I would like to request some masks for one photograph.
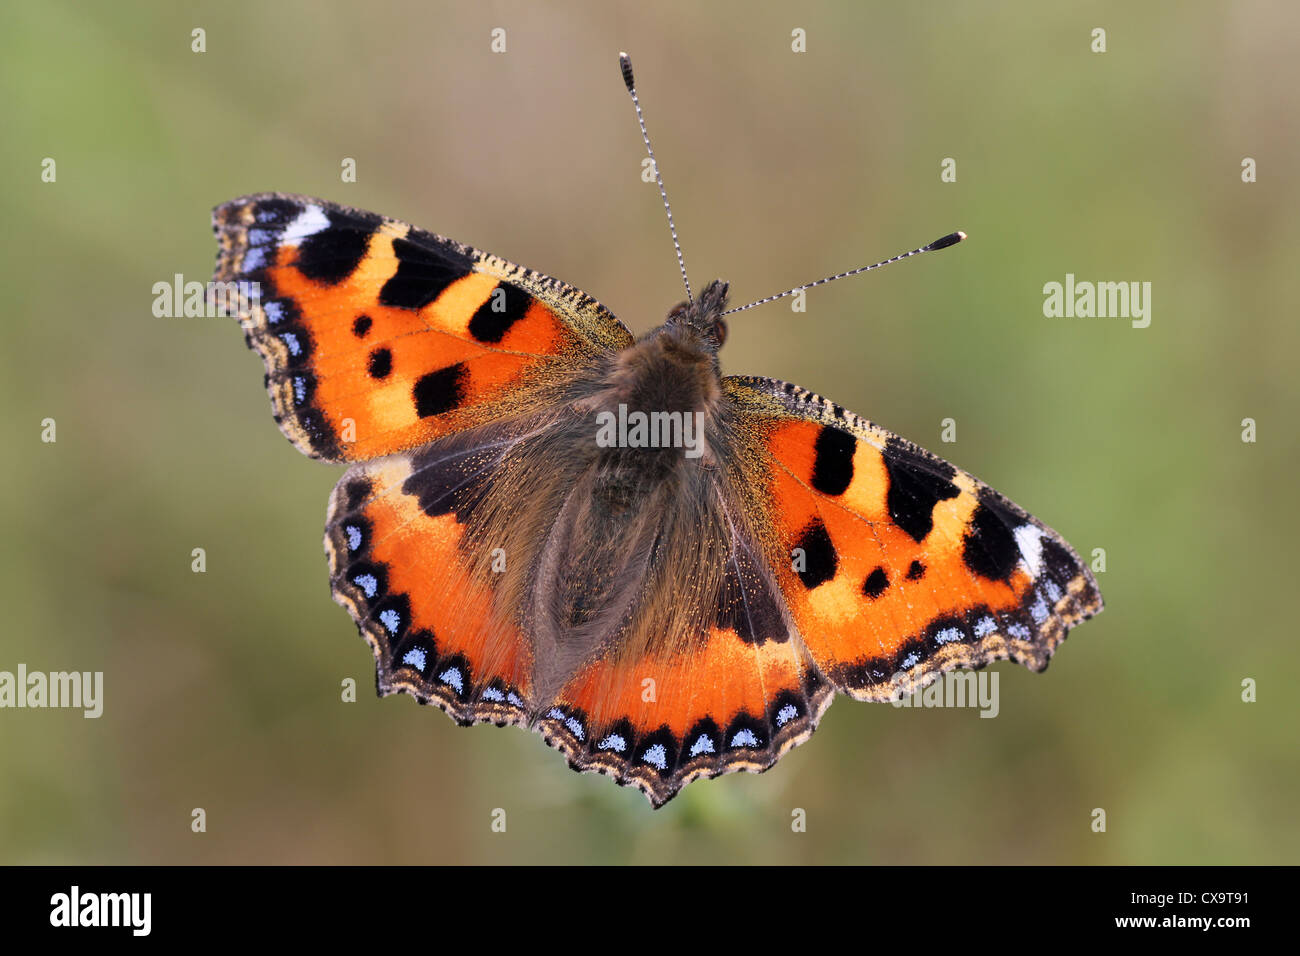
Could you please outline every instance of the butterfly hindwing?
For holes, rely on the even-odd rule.
[[[293,443],[310,456],[331,460],[360,460],[391,454],[529,407],[549,388],[601,354],[627,347],[632,337],[611,313],[592,298],[564,283],[396,220],[307,197],[270,193],[236,199],[214,209],[213,224],[220,245],[213,283],[233,300],[250,344],[261,354],[277,422]]]
[[[860,700],[887,700],[911,692],[947,670],[1008,658],[1040,671],[1072,627],[1102,610],[1102,599],[1091,573],[1060,536],[977,479],[918,447],[795,385],[759,377],[728,377],[723,387],[744,422],[740,432],[763,463],[757,480],[768,559],[802,639],[819,669],[840,690]]]
[[[349,610],[376,657],[376,685],[381,696],[401,691],[437,705],[460,723],[527,724],[531,722],[533,658],[531,641],[518,623],[497,614],[496,575],[477,573],[474,559],[483,553],[471,536],[470,520],[507,454],[523,433],[506,426],[459,433],[427,447],[353,465],[336,487],[330,502],[325,538],[335,599]]]
[[[730,511],[719,497],[716,502],[729,543],[711,597],[701,604],[702,617],[673,631],[659,629],[648,642],[620,642],[583,664],[558,694],[538,727],[548,742],[565,753],[576,770],[601,772],[641,789],[657,808],[694,780],[737,771],[761,772],[773,766],[782,755],[810,737],[835,694],[791,631],[777,587],[742,529],[729,525]],[[701,577],[699,564],[679,567],[673,585],[684,596]]]

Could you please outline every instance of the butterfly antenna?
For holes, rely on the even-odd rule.
[[[670,205],[648,133],[636,90],[631,61],[627,53],[621,51],[619,58],[622,75],[635,107],[638,121],[646,149],[649,156],[666,213],[677,258],[688,300],[693,303],[693,297],[681,247],[678,238]]]
[[[803,290],[826,284],[835,280],[861,274],[922,253],[940,250],[956,244],[967,238],[965,232],[957,231],[942,237],[924,246],[876,263],[823,278],[813,282],[752,302],[747,305],[726,311],[721,315],[728,315],[750,309],[794,294]]]

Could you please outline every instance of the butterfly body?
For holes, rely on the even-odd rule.
[[[239,303],[246,335],[265,362],[273,406],[285,436],[311,456],[351,464],[331,498],[324,539],[335,598],[350,611],[375,655],[378,692],[404,692],[445,709],[456,721],[533,727],[578,770],[596,770],[639,788],[659,807],[692,780],[736,770],[763,771],[810,734],[837,691],[862,700],[887,700],[916,689],[948,670],[1009,658],[1041,671],[1069,628],[1102,608],[1093,577],[1062,538],[972,476],[811,392],[771,379],[720,374],[727,286],[719,281],[670,311],[666,323],[637,340],[596,300],[556,280],[392,219],[303,196],[264,194],[231,201],[213,213],[220,247],[215,279],[259,282],[261,299]]]

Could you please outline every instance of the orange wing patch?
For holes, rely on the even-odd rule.
[[[1101,598],[1091,574],[1061,537],[969,474],[845,410],[795,386],[767,379],[736,377],[723,380],[728,393],[745,413],[745,433],[766,457],[763,495],[769,560],[803,640],[817,666],[841,690],[859,699],[883,700],[914,690],[948,669],[1010,658],[1040,671],[1071,627],[1101,610]]]
[[[567,378],[602,352],[630,344],[632,336],[595,300],[557,281],[394,220],[303,197],[269,194],[232,201],[214,210],[214,226],[220,244],[215,282],[256,282],[261,296],[236,298],[249,342],[263,357],[276,418],[287,437],[309,456],[334,460],[362,460],[410,448],[522,408],[533,391]]]

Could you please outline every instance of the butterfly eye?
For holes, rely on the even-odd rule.
[[[720,318],[715,320],[713,326],[714,334],[720,347],[725,342],[728,334],[728,327],[725,321]]]

